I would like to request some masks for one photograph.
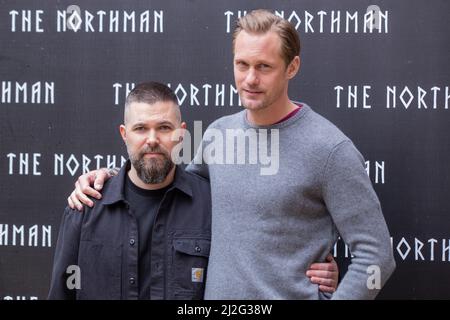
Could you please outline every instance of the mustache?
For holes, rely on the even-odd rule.
[[[160,147],[161,146],[157,146],[153,147],[147,146],[140,152],[140,156],[142,156],[147,153],[160,153],[166,155],[164,156],[168,156],[168,152]]]

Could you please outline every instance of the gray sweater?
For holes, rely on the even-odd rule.
[[[333,298],[338,299],[373,299],[390,276],[395,267],[388,229],[384,220],[377,196],[365,171],[363,158],[350,140],[336,127],[304,103],[302,109],[292,117],[273,126],[255,127],[247,121],[245,110],[233,115],[222,117],[210,125],[204,135],[201,148],[187,169],[210,179],[212,195],[212,239],[205,294],[205,299],[321,299],[317,285],[311,283],[305,273],[311,263],[324,260],[339,236],[347,243],[353,256],[351,263]],[[230,133],[246,139],[234,144]],[[372,280],[377,267],[380,272],[380,281]],[[272,160],[268,171],[267,149]],[[265,147],[263,136],[267,133],[267,148]]]

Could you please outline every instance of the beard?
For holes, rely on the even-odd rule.
[[[158,146],[156,147],[148,147],[144,149],[136,155],[134,154],[130,154],[130,160],[137,173],[138,177],[146,184],[155,184],[162,183],[170,172],[174,166],[174,164],[171,160],[167,152]],[[163,155],[162,159],[154,158],[145,159],[144,156],[147,153],[159,153]]]

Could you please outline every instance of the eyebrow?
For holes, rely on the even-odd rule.
[[[173,127],[175,126],[172,122],[165,120],[166,121],[158,122],[158,125],[169,125]]]
[[[257,59],[256,64],[261,64],[274,65],[275,63],[276,62],[265,60],[258,60]],[[233,61],[236,63],[237,63],[241,62],[246,63],[248,64],[247,59],[241,58],[237,58]]]
[[[175,126],[172,122],[165,120],[164,120],[160,122],[155,123],[158,125],[169,125],[173,127]],[[147,123],[142,121],[140,121],[135,123],[131,126],[133,127],[140,126],[147,126]]]

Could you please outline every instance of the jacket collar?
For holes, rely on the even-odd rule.
[[[120,201],[125,201],[124,191],[125,183],[126,176],[131,167],[131,163],[129,159],[124,165],[123,165],[118,174],[118,175],[110,179],[108,188],[104,195],[103,200],[104,205],[110,205]],[[176,167],[174,180],[171,188],[166,192],[171,192],[172,190],[177,189],[182,192],[191,197],[193,196],[192,187],[191,183],[185,170],[177,165]]]

